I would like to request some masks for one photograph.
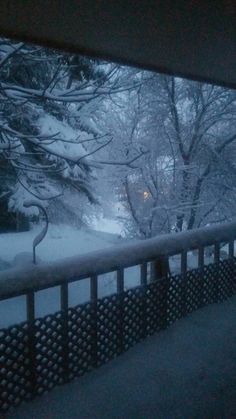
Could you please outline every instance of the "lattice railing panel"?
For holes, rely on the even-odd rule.
[[[146,319],[147,335],[150,335],[163,329],[166,327],[167,317],[167,283],[165,279],[161,279],[161,280],[150,283],[147,287],[146,294]]]
[[[68,361],[69,379],[83,374],[88,371],[92,368],[92,355],[93,350],[92,345],[92,307],[90,303],[86,303],[73,308],[69,308],[68,313]]]
[[[218,265],[216,268],[215,264],[211,264],[204,267],[204,274],[203,295],[203,301],[204,305],[210,304],[216,302],[218,297],[217,298],[218,290],[218,279],[217,275]]]
[[[232,296],[235,292],[236,291],[234,273],[234,262],[231,260],[226,260],[222,262],[220,262],[218,272],[217,274],[218,278],[218,290],[219,292],[218,301],[223,301],[228,298]]]
[[[31,399],[31,383],[30,362],[28,344],[28,327],[27,323],[23,323],[0,332],[0,406],[1,410],[6,411],[11,406],[17,406],[21,401]]]
[[[122,351],[122,311],[120,302],[120,298],[116,295],[118,294],[106,297],[98,301],[97,312],[97,332],[98,340],[97,344],[98,348],[98,364],[102,364],[106,362],[115,357],[118,353]]]
[[[70,380],[108,361],[127,349],[146,336],[165,328],[179,318],[203,306],[213,302],[222,301],[236,293],[235,259],[229,259],[198,269],[188,271],[182,274],[157,280],[148,284],[144,282],[142,285],[119,293],[73,307],[36,320],[32,323],[25,322],[19,325],[0,331],[0,409],[4,412],[23,401],[49,390],[56,385]]]
[[[195,270],[188,271],[186,275],[186,296],[185,294],[186,300],[186,313],[190,313],[202,307],[203,303],[203,283],[204,285],[203,275],[201,275],[201,271],[198,269],[193,269]]]
[[[144,324],[143,289],[140,287],[136,287],[125,292],[123,300],[123,313],[122,317],[123,325],[123,335],[124,349],[127,349],[133,345],[141,340],[143,336]]]
[[[42,393],[55,386],[55,385],[63,382],[63,360],[62,356],[63,350],[62,313],[57,313],[53,315],[49,315],[35,321],[35,372],[36,379],[35,392],[38,393]]]
[[[183,279],[181,275],[177,275],[175,276],[170,278],[169,283],[168,297],[167,310],[167,320],[168,324],[171,324],[183,316],[184,312],[184,302],[185,294],[184,283]]]

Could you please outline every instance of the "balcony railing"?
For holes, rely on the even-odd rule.
[[[37,265],[26,269],[10,269],[2,272],[0,278],[0,300],[8,300],[18,296],[26,296],[26,321],[0,330],[0,384],[1,388],[0,401],[0,408],[3,412],[50,389],[56,385],[65,383],[106,362],[122,353],[136,343],[154,333],[166,328],[176,320],[208,304],[220,302],[236,293],[236,267],[234,253],[234,241],[236,237],[236,223],[230,223],[161,237],[123,245],[48,264]],[[38,291],[54,287],[60,287],[60,310],[42,317],[36,317],[35,296]],[[68,293],[70,284],[82,280],[89,281],[90,297],[86,302],[70,307]],[[99,298],[98,294],[99,285],[104,279],[104,273],[116,272],[116,293]],[[128,289],[124,286],[129,267],[135,267],[136,285]],[[177,275],[169,269],[169,262],[174,255],[179,255],[180,263],[180,271]],[[197,249],[197,269],[188,269],[188,253]],[[206,264],[205,255],[207,246],[213,246],[213,262]],[[221,260],[221,246],[229,248],[225,259]]]

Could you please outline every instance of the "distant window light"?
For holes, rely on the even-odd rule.
[[[145,192],[144,190],[143,195],[144,200],[147,200],[150,196],[150,192],[146,191]]]

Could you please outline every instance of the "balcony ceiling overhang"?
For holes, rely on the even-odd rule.
[[[93,0],[23,0],[5,0],[0,3],[0,35],[6,36],[73,51],[112,60],[166,73],[209,82],[236,88],[236,0],[215,1],[189,0],[155,0],[141,1],[127,0],[123,1]]]

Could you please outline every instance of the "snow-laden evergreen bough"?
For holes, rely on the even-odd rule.
[[[93,203],[97,201],[94,185],[97,169],[102,167],[107,161],[97,159],[96,155],[112,141],[112,134],[106,129],[102,130],[98,129],[96,122],[102,101],[113,94],[120,93],[127,89],[133,89],[133,81],[122,78],[119,66],[105,63],[99,63],[95,60],[13,41],[1,38],[0,43],[0,175],[1,179],[0,199],[7,200],[9,209],[13,211],[27,212],[23,205],[25,200],[33,197],[47,202],[53,199],[63,197],[66,189],[82,193]]]

